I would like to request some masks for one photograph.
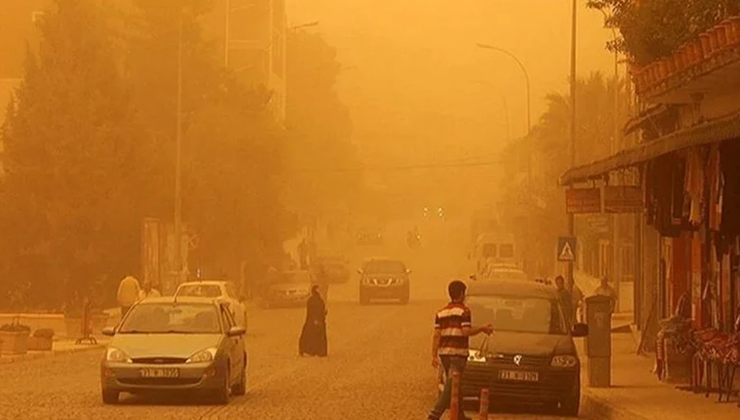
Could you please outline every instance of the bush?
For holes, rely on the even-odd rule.
[[[55,333],[53,329],[47,329],[39,329],[35,331],[34,330],[33,337],[40,338],[45,338],[49,339],[53,338],[53,337]]]
[[[12,323],[10,324],[5,324],[1,326],[0,327],[0,331],[7,332],[29,332],[30,334],[31,329],[29,326],[18,323]]]

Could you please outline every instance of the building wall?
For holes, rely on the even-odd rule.
[[[264,87],[273,92],[269,107],[281,125],[285,118],[286,89],[285,82],[285,44],[287,19],[285,9],[285,0],[215,0],[210,14],[204,17],[203,24],[206,38],[217,40],[219,56],[227,67],[234,71],[239,80],[248,86],[256,88]]]

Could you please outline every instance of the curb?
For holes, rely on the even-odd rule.
[[[104,349],[107,344],[96,344],[92,345],[88,345],[84,347],[64,349],[65,350],[57,350],[45,351],[31,352],[19,355],[6,355],[0,356],[0,365],[36,360],[44,358],[84,352],[94,350]]]
[[[605,398],[596,395],[591,391],[584,387],[582,392],[581,415],[588,419],[609,420],[652,420],[654,419],[623,408],[619,408]]]

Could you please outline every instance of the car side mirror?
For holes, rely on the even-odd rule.
[[[111,337],[115,335],[115,327],[106,327],[102,329],[102,334],[105,336],[107,336]]]
[[[587,324],[579,323],[575,324],[574,323],[571,334],[574,337],[585,337],[589,335],[589,328]]]
[[[237,326],[233,326],[235,327],[231,327],[227,333],[228,337],[235,337],[242,336],[246,334],[246,329],[243,327]]]

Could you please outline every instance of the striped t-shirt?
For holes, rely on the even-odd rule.
[[[438,352],[439,356],[458,356],[469,357],[469,341],[467,336],[463,332],[463,328],[471,328],[471,313],[469,308],[462,303],[451,302],[436,314],[435,323],[435,329],[440,333],[440,338]]]

